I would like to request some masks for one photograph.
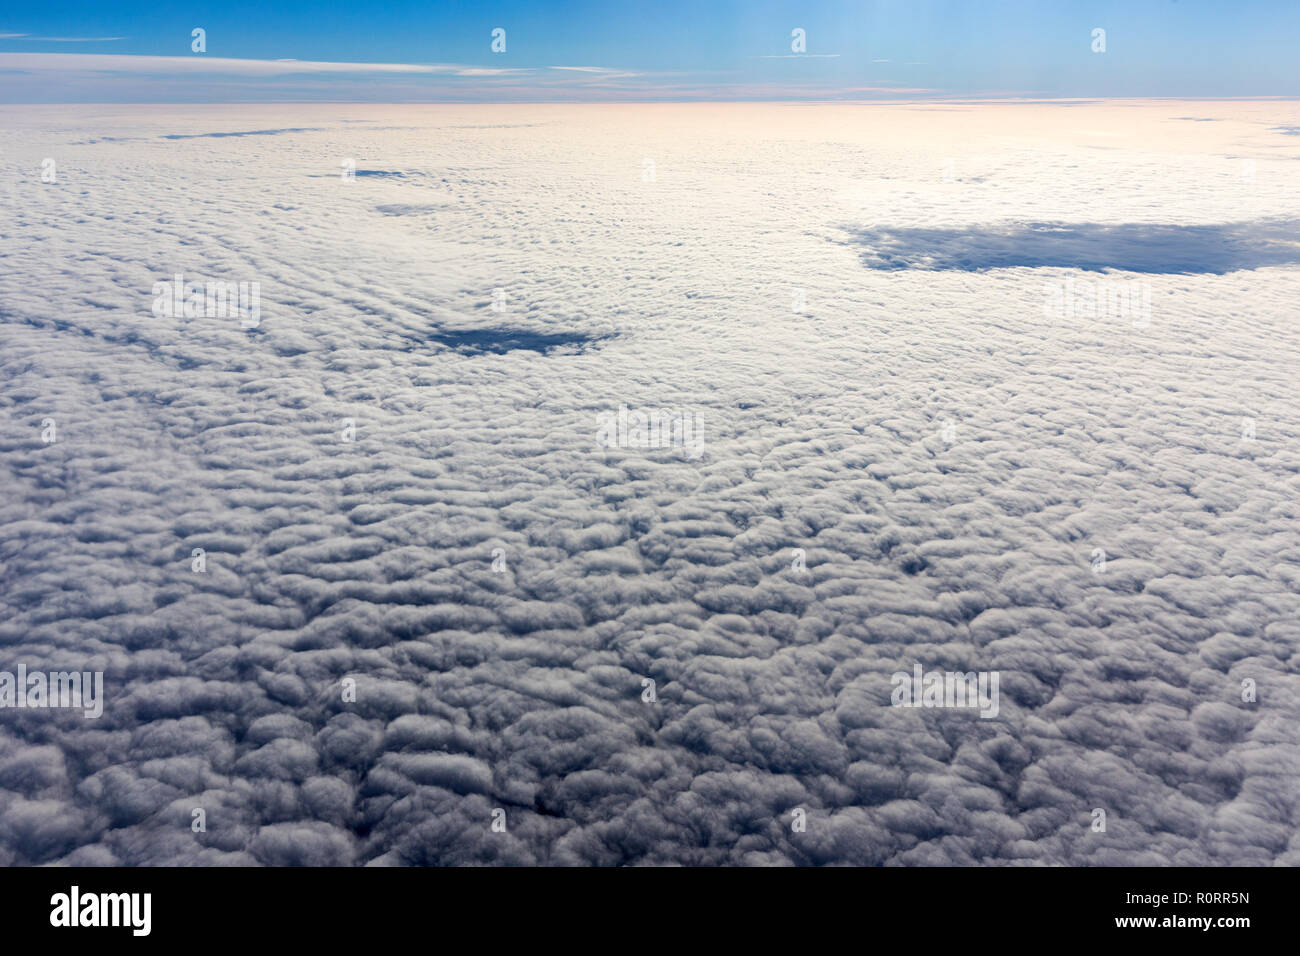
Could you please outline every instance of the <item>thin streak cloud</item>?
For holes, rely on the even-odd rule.
[[[138,74],[181,73],[213,73],[258,76],[311,73],[408,73],[474,75],[464,71],[480,68],[452,64],[365,63],[295,60],[276,60],[210,57],[206,56],[146,56],[140,55],[61,53],[0,53],[0,70],[77,72],[81,71]]]

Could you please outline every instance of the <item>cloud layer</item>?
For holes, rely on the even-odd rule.
[[[1032,248],[1036,222],[1080,230],[1173,230],[1187,257],[1205,256],[1226,225],[1298,218],[1289,105],[1211,103],[926,109],[835,106],[470,107],[4,111],[3,201],[10,214],[0,238],[0,666],[105,671],[103,718],[58,711],[0,710],[0,864],[1296,864],[1300,673],[1296,263],[1283,257],[1238,271],[1132,268],[1153,290],[1149,328],[1118,318],[1044,318],[1042,288],[1122,261],[1071,261],[1068,243],[1040,261],[984,261],[980,270],[866,263],[858,236],[1018,236]],[[890,707],[890,675],[923,667],[1000,673],[1000,714]],[[174,276],[261,283],[261,322],[154,314],[151,288]],[[600,446],[596,421],[620,406],[699,415],[706,453]],[[953,256],[956,239],[920,245]],[[1191,110],[1221,123],[1178,123]]]

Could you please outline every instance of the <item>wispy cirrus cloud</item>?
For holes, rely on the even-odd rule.
[[[197,56],[153,56],[147,55],[26,52],[22,53],[0,53],[0,69],[18,70],[81,71],[123,73],[214,73],[256,76],[315,73],[392,73],[439,74],[461,76],[498,76],[535,72],[537,68],[524,67],[502,68],[455,64],[426,64],[300,60],[292,58],[262,59]],[[545,69],[581,74],[602,79],[642,76],[644,73],[594,66],[555,65]],[[31,38],[55,40],[62,42],[88,42],[123,38]]]
[[[318,73],[412,73],[481,76],[515,71],[480,68],[454,64],[373,63],[279,59],[272,60],[197,56],[160,56],[76,53],[0,53],[0,70],[115,73],[122,74],[194,74],[198,73],[255,76]]]
[[[450,75],[466,77],[477,77],[504,76],[528,73],[533,71],[529,68],[502,68],[470,67],[466,66],[455,70]]]
[[[65,43],[118,41],[128,39],[127,37],[119,36],[84,37],[57,37],[33,36],[23,33],[4,32],[0,34],[0,40],[7,39],[25,39],[36,42],[56,42]]]
[[[57,95],[76,100],[97,100],[107,95],[139,100],[148,96],[150,88],[163,81],[202,100],[223,96],[243,100],[251,93],[267,96],[340,96],[348,98],[363,92],[366,98],[490,97],[511,100],[537,99],[540,93],[564,98],[636,92],[624,82],[650,74],[589,65],[502,67],[452,63],[359,62],[192,56],[170,56],[88,53],[16,52],[0,54],[0,73],[7,74],[10,94],[20,100],[25,93],[18,78],[52,77],[59,82]],[[281,79],[301,85],[288,91],[275,85]],[[398,74],[411,82],[404,88],[392,88]],[[649,79],[649,88],[667,90]]]
[[[637,77],[645,75],[639,72],[625,71],[616,69],[590,66],[549,66],[551,70],[574,72],[588,75],[595,79],[612,79]]]

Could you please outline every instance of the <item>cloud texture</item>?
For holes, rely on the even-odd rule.
[[[0,710],[0,864],[159,864],[1293,864],[1300,861],[1300,579],[1297,267],[1277,229],[1300,218],[1291,103],[962,107],[710,106],[0,110],[5,223],[0,229],[0,668],[104,670],[105,714]],[[1152,284],[1152,319],[1043,317],[1042,288],[1102,267]],[[890,674],[925,668],[1000,673],[1000,715],[890,707]],[[261,283],[261,323],[153,315],[151,287],[174,276]],[[706,452],[601,447],[596,420],[621,405],[699,415]],[[1153,230],[1186,262],[1234,263],[1208,242],[1271,251],[1249,269],[1160,270],[1141,240]],[[862,237],[890,240],[890,267],[873,265]],[[1069,238],[1043,248],[1040,223],[1067,224]],[[41,183],[42,159],[57,160],[57,183]]]

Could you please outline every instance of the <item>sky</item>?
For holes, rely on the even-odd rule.
[[[163,3],[126,0],[114,3],[10,4],[0,11],[0,102],[192,102],[297,101],[448,102],[874,99],[904,97],[1212,97],[1300,95],[1300,5],[1279,0],[1246,0],[1234,3],[1161,0],[1067,2],[910,0],[802,3],[665,1],[653,3],[542,2],[394,2],[383,4],[288,2]],[[205,30],[206,51],[191,50],[193,29]],[[505,30],[505,50],[492,52],[493,30]],[[1093,30],[1105,29],[1105,52],[1094,52]],[[792,50],[795,29],[804,30],[804,50]]]

